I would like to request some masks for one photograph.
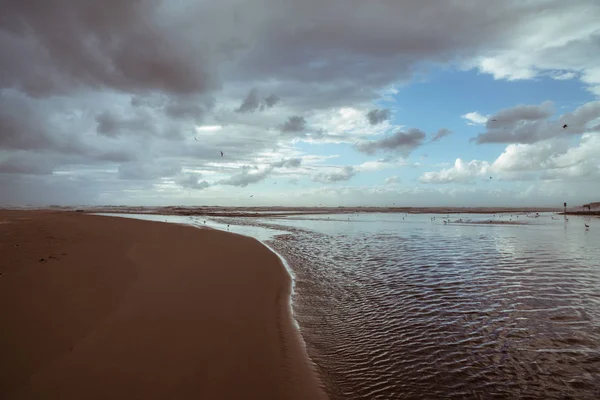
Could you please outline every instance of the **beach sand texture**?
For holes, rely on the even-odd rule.
[[[276,255],[254,239],[219,231],[171,224],[53,211],[0,211],[0,399],[165,399],[232,399],[236,398],[277,399],[317,399],[325,397],[292,321],[289,307],[290,277]]]

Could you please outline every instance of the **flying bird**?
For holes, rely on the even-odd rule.
[[[197,138],[195,137],[194,136],[195,141],[199,142]]]
[[[253,195],[250,195],[250,197],[253,197]]]
[[[566,125],[565,123],[562,127],[565,129],[568,127],[567,123]]]
[[[584,223],[586,229],[589,229],[589,225]]]
[[[220,153],[222,158],[224,155],[224,154],[221,150]]]

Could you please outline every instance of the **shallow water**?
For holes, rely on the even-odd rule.
[[[583,218],[569,217],[568,223],[561,217],[543,214],[538,218],[513,215],[512,220],[524,220],[529,225],[477,225],[454,223],[444,225],[439,214],[433,222],[432,215],[362,214],[358,215],[324,215],[256,220],[258,224],[294,227],[292,234],[276,237],[268,243],[288,260],[295,276],[294,310],[311,357],[316,363],[332,398],[591,398],[600,398],[600,219],[588,221],[592,228],[585,230]],[[450,220],[510,220],[511,216],[467,215],[450,215]]]
[[[586,220],[591,227],[586,231],[583,218],[542,214],[539,218],[512,215],[513,221],[526,221],[527,225],[478,225],[455,222],[492,220],[510,222],[510,215],[449,215],[451,223],[443,225],[444,216],[392,214],[333,214],[282,218],[238,219],[224,218],[211,222],[215,228],[230,223],[232,231],[254,236],[264,241],[285,257],[293,271],[295,280],[294,311],[311,357],[317,365],[330,396],[335,399],[424,398],[600,398],[600,219]]]

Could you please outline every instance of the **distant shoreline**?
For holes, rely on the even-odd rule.
[[[563,208],[533,207],[520,207],[516,208],[506,207],[227,207],[209,206],[187,207],[172,206],[158,207],[112,206],[94,206],[92,207],[41,207],[37,209],[48,210],[77,211],[87,213],[113,213],[136,214],[176,215],[191,216],[203,216],[252,217],[271,217],[310,214],[382,213],[444,214],[492,214],[521,213],[550,212],[563,213]],[[7,207],[4,209],[24,209]]]
[[[598,211],[573,211],[561,212],[558,214],[563,215],[583,215],[596,216],[600,216],[600,210]]]

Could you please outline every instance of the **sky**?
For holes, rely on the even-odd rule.
[[[76,0],[0,0],[0,205],[151,205],[284,206],[560,206],[600,201],[600,2],[596,0],[413,1],[405,0],[182,0],[178,1]]]

